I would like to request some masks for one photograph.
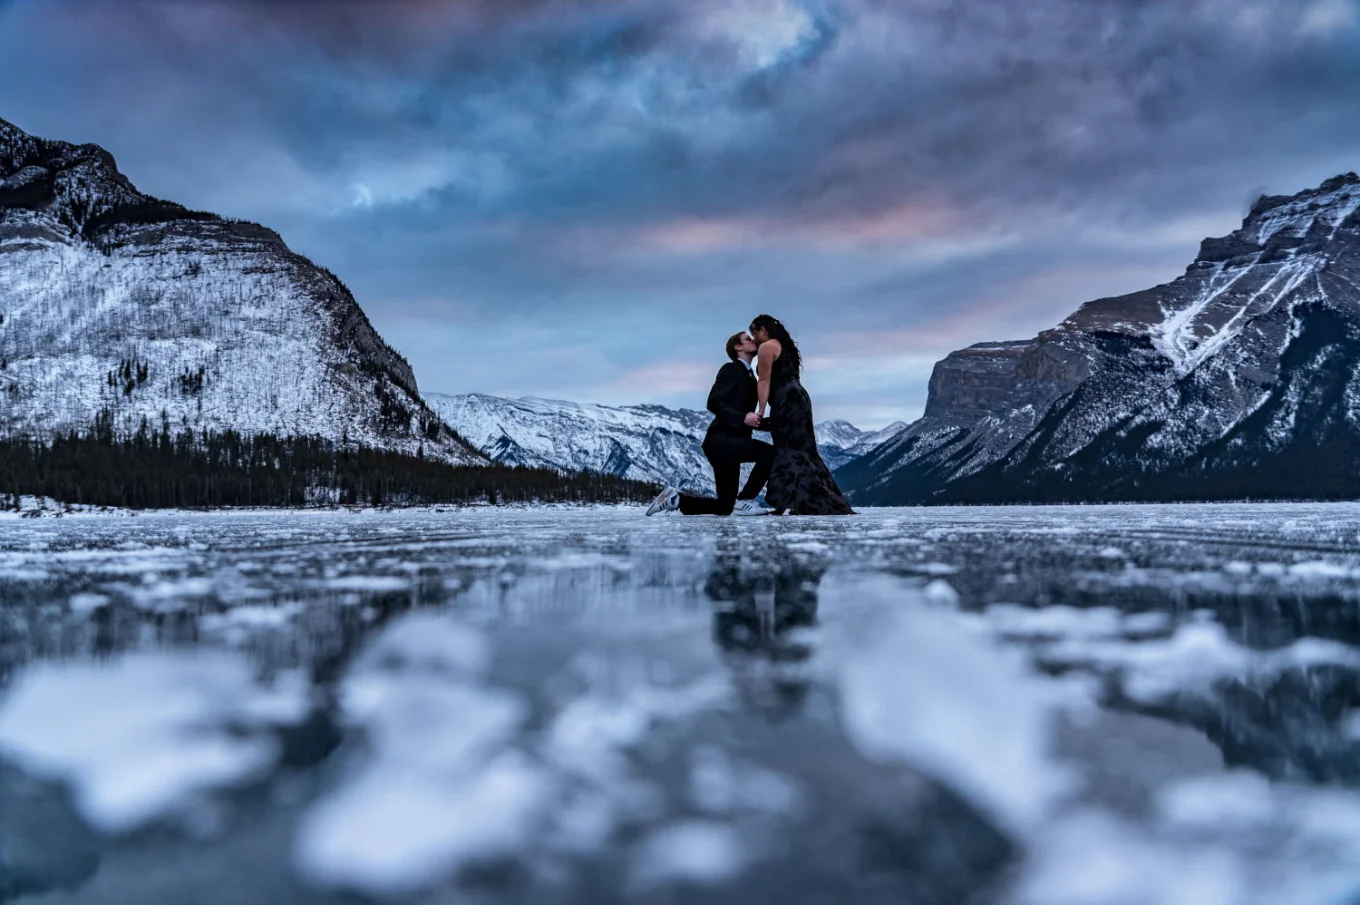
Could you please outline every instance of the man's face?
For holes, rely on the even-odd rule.
[[[750,354],[755,354],[758,349],[758,343],[748,334],[743,336],[738,345],[738,349],[743,352]]]

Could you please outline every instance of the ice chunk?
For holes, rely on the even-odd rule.
[[[489,651],[483,636],[441,614],[415,613],[393,623],[368,646],[341,684],[343,720],[363,729],[368,748],[354,776],[308,811],[299,829],[294,861],[305,878],[321,886],[344,888],[371,895],[410,894],[456,872],[470,862],[514,851],[530,836],[547,803],[550,777],[512,746],[527,709],[518,696],[484,686],[478,676],[488,665]]]
[[[698,810],[719,815],[735,812],[761,812],[775,814],[792,812],[799,804],[802,796],[799,787],[790,779],[767,769],[734,761],[725,751],[706,745],[692,754],[689,789],[691,801]]]
[[[71,612],[82,614],[90,613],[105,606],[110,602],[110,598],[106,595],[91,593],[80,593],[71,596],[68,602]]]
[[[1120,614],[1115,609],[1106,607],[1081,608],[1064,605],[1054,605],[1037,608],[1022,607],[1014,604],[996,604],[985,610],[988,623],[1003,636],[1029,639],[1052,638],[1093,638],[1116,637],[1121,633]]]
[[[928,583],[924,589],[924,594],[927,600],[938,606],[947,607],[953,607],[958,605],[960,599],[958,593],[949,582],[941,578],[937,578]]]
[[[346,576],[326,580],[324,585],[327,589],[341,591],[352,591],[378,593],[386,593],[407,591],[410,587],[410,580],[395,576]]]
[[[300,828],[296,859],[301,872],[317,884],[351,889],[372,895],[399,895],[416,890],[474,860],[512,852],[523,843],[541,809],[548,783],[543,774],[518,753],[509,752],[460,774],[404,769],[395,763],[380,763],[309,812]]]
[[[37,776],[69,782],[80,813],[97,828],[112,832],[126,831],[182,808],[200,794],[264,776],[275,763],[279,748],[267,725],[299,721],[308,710],[305,686],[285,682],[273,691],[257,686],[248,663],[227,653],[134,655],[108,664],[65,664],[38,666],[22,675],[0,709],[0,754]]]
[[[787,544],[787,549],[793,552],[812,554],[826,554],[830,552],[831,548],[828,544],[818,541],[810,540]]]
[[[635,859],[634,878],[640,885],[647,886],[681,881],[700,884],[714,884],[730,879],[742,870],[747,860],[745,847],[738,832],[730,825],[706,820],[691,820],[673,824],[655,831],[641,842]]]
[[[475,630],[455,623],[445,616],[436,613],[422,612],[409,615],[393,623],[367,647],[356,664],[356,673],[384,668],[406,667],[413,671],[440,673],[456,676],[472,676],[482,674],[490,663],[490,648],[485,638]]]
[[[898,609],[842,641],[838,659],[843,718],[848,736],[865,756],[878,761],[905,761],[952,786],[1005,825],[1016,829],[1037,822],[1068,784],[1068,776],[1048,757],[1049,708],[1027,671],[1012,655],[961,629],[958,615],[936,609]]]
[[[1296,563],[1288,567],[1289,575],[1309,579],[1348,578],[1354,574],[1354,570],[1348,567],[1323,561],[1308,561],[1306,562]]]
[[[1223,851],[1186,851],[1153,842],[1108,814],[1089,812],[1076,814],[1052,828],[1030,861],[1014,900],[1017,905],[1239,905],[1247,900],[1241,865],[1231,853]]]
[[[1056,663],[1087,666],[1101,672],[1114,672],[1122,675],[1125,691],[1132,699],[1149,704],[1179,693],[1206,693],[1218,679],[1229,677],[1268,676],[1289,670],[1325,666],[1340,666],[1360,670],[1360,650],[1340,642],[1307,637],[1274,651],[1256,652],[1231,641],[1223,625],[1209,621],[1196,621],[1180,626],[1169,639],[1133,642],[1072,637],[1046,647],[1043,653],[1044,659]]]
[[[1180,828],[1215,829],[1228,825],[1240,830],[1269,825],[1277,820],[1277,804],[1269,783],[1262,775],[1242,771],[1237,771],[1225,775],[1182,780],[1160,791],[1156,802],[1163,820]]]

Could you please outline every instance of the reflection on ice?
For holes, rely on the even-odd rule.
[[[1344,505],[881,510],[850,519],[649,519],[631,510],[185,514],[8,522],[0,536],[0,900],[65,888],[69,903],[165,900],[341,902],[349,895],[443,902],[468,892],[489,901],[784,900],[1042,903],[1332,903],[1355,897],[1360,880],[1360,507]]]

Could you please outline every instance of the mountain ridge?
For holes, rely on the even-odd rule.
[[[452,426],[491,459],[501,463],[565,469],[588,469],[640,480],[676,485],[699,494],[714,492],[711,468],[701,449],[702,438],[714,416],[706,411],[667,408],[660,405],[612,406],[528,397],[513,399],[476,393],[453,395],[428,392],[425,399]],[[862,431],[847,422],[824,422],[817,427],[819,437],[831,440],[820,448],[825,459],[847,462],[876,442],[881,442],[897,425],[875,432]]]
[[[126,433],[145,420],[198,430],[236,430],[249,434],[308,435],[469,465],[487,462],[424,404],[410,364],[383,340],[351,293],[334,274],[289,249],[279,233],[257,224],[190,209],[140,193],[104,148],[33,137],[8,121],[0,120],[0,391],[7,403],[0,415],[0,431],[48,439],[61,432],[84,430],[106,411]]]
[[[1349,172],[1291,196],[1262,196],[1238,228],[1225,237],[1206,239],[1183,275],[1168,283],[1130,294],[1093,300],[1035,339],[976,345],[950,354],[933,371],[925,414],[892,441],[837,473],[855,503],[1090,501],[1258,497],[1323,498],[1360,494],[1360,483],[1348,478],[1360,464],[1353,453],[1360,436],[1360,290],[1360,178]],[[1326,473],[1285,475],[1276,468],[1278,461],[1309,462],[1306,450],[1322,444],[1336,453],[1316,457]],[[1323,362],[1352,376],[1337,389],[1317,370]],[[1276,411],[1272,421],[1251,420],[1255,412]],[[1298,361],[1310,349],[1309,365]]]

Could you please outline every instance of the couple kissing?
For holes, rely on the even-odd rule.
[[[728,339],[725,349],[730,361],[721,367],[708,398],[707,409],[715,416],[701,446],[714,471],[716,498],[682,494],[674,487],[666,487],[648,509],[646,515],[675,510],[685,515],[774,514],[815,515],[844,515],[853,513],[817,449],[810,397],[801,384],[802,361],[798,347],[782,323],[768,314],[753,319],[748,332],[737,333]],[[746,484],[738,491],[742,464],[755,463]],[[753,438],[757,429],[770,431],[774,445]],[[764,488],[767,509],[755,502]]]

